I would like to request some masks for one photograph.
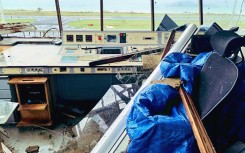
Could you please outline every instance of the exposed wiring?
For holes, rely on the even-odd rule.
[[[31,23],[28,23],[33,26],[36,32],[37,29],[35,25]]]
[[[49,29],[44,33],[42,37],[44,38],[47,33],[51,30],[57,30],[58,32],[58,29],[56,28],[51,28]]]
[[[59,37],[55,37],[51,42],[51,44],[53,44],[60,45],[62,42]],[[51,28],[46,31],[44,33],[42,37],[43,39],[47,33],[52,30],[57,30],[58,32],[58,29],[56,28]],[[58,42],[57,44],[55,43]]]

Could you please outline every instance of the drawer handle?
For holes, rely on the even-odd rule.
[[[26,79],[21,81],[26,82],[30,82],[35,80],[30,80]]]

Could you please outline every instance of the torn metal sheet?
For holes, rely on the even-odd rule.
[[[3,153],[13,153],[2,143],[0,143],[0,152],[1,153],[1,151],[3,151]],[[1,149],[2,146],[2,150]]]
[[[0,100],[0,124],[2,124],[6,123],[9,118],[18,105],[18,103],[5,101],[6,100]]]

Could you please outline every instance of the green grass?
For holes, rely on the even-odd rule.
[[[57,15],[56,11],[47,11],[41,10],[43,11],[31,10],[23,10],[19,9],[21,10],[4,10],[4,14],[6,15],[21,16],[57,16]],[[145,13],[127,12],[104,12],[104,16],[132,16],[130,17],[135,16],[149,16],[150,18],[150,13]],[[100,13],[98,12],[75,12],[61,11],[61,15],[64,16],[87,16],[85,17],[92,16],[100,16]]]
[[[83,29],[100,29],[100,21],[98,20],[76,20],[78,21],[73,21],[68,23],[69,26]]]
[[[4,10],[4,14],[6,15],[13,16],[55,16],[57,15],[55,11],[43,11],[27,10]]]
[[[36,20],[34,19],[6,19],[5,22],[8,23],[14,23],[27,22],[32,23]],[[1,21],[0,23],[2,23]]]
[[[107,29],[105,25],[114,27],[111,29],[120,30],[125,29],[125,30],[129,29],[134,30],[136,29],[141,30],[150,30],[151,28],[151,23],[150,18],[148,19],[150,20],[127,20],[127,21],[123,23],[122,21],[118,20],[104,20],[104,29]],[[204,17],[204,24],[209,25],[210,25],[214,22],[217,22],[222,28],[227,29],[234,25],[233,22],[230,22],[231,16],[228,14],[205,14]],[[197,25],[199,25],[199,17],[197,13],[188,14],[182,13],[184,14],[168,14],[178,25],[182,25],[188,23],[193,23]],[[82,28],[89,29],[95,29],[99,30],[100,28],[100,21],[98,20],[80,20],[76,21],[73,21],[68,23],[69,26],[84,29]],[[117,16],[119,17],[121,16],[126,17],[150,17],[150,13],[104,13],[104,17],[113,17]],[[161,21],[164,14],[156,13],[155,16],[155,25],[157,29],[157,27]],[[241,29],[245,29],[245,17],[242,16],[240,21],[238,23],[238,27],[239,25]],[[88,26],[89,24],[93,24],[93,26]],[[88,16],[84,15],[87,17],[90,15],[88,13]]]
[[[104,20],[104,29],[108,29],[112,30],[116,29],[127,30],[131,29],[138,30],[149,29],[150,31],[150,21],[148,20],[142,20],[138,21],[132,20]],[[73,21],[68,23],[69,26],[84,29],[95,29],[99,30],[100,28],[100,20],[76,20],[78,21]]]

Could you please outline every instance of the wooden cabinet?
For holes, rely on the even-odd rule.
[[[51,126],[52,124],[52,104],[50,91],[47,77],[16,77],[9,80],[8,83],[14,85],[15,87],[17,97],[19,105],[18,111],[20,111],[21,116],[21,120],[18,124],[18,126],[29,126],[33,125],[46,126]]]

